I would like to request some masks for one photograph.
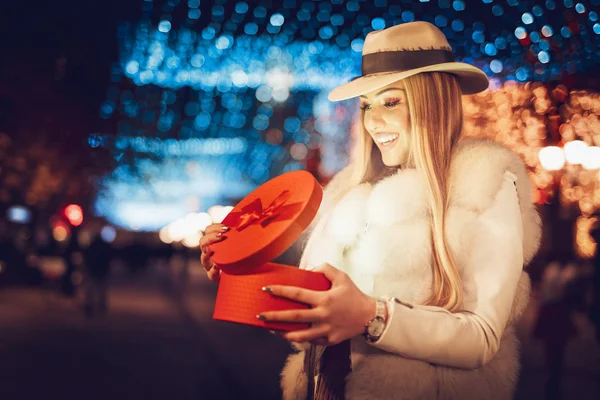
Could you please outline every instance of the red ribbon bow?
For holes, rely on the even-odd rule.
[[[279,215],[280,209],[291,196],[291,191],[285,190],[271,202],[268,207],[263,210],[260,199],[257,199],[242,209],[243,213],[239,218],[239,223],[237,227],[237,231],[241,231],[250,225],[259,222],[264,226]]]

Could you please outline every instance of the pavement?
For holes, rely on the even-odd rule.
[[[112,271],[108,315],[87,318],[83,312],[80,298],[66,298],[59,293],[56,284],[50,282],[42,287],[0,287],[0,400],[39,399],[83,400],[108,399],[277,399],[281,397],[278,375],[286,355],[291,351],[289,343],[260,329],[217,321],[211,318],[217,286],[207,280],[199,264],[192,261],[186,276],[180,261],[164,266],[155,261],[146,272],[132,275],[121,265],[115,265]],[[593,329],[582,315],[575,315],[580,334],[568,344],[565,373],[560,393],[563,399],[600,399],[600,348],[594,340]],[[537,304],[535,298],[519,326],[522,343],[523,366],[516,396],[517,400],[545,398],[544,388],[547,375],[541,345],[530,337]]]
[[[198,265],[192,265],[190,277],[184,283],[177,268],[155,265],[147,272],[132,276],[117,265],[113,272],[108,315],[89,318],[83,313],[80,299],[69,299],[60,295],[53,284],[40,288],[0,288],[0,400],[37,399],[168,399],[280,399],[278,374],[290,347],[285,341],[260,329],[211,320],[216,287],[203,276]]]

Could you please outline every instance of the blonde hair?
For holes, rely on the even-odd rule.
[[[448,73],[433,72],[418,74],[407,78],[400,82],[406,93],[410,116],[412,145],[409,152],[407,166],[415,168],[423,174],[428,183],[428,198],[431,210],[430,216],[432,252],[432,294],[425,304],[442,307],[450,311],[455,311],[462,305],[463,291],[461,278],[445,238],[445,218],[449,201],[449,172],[452,151],[461,136],[463,119],[461,91],[454,76]],[[394,173],[397,168],[389,168],[383,164],[381,153],[364,127],[364,111],[361,111],[360,136],[357,143],[358,149],[351,176],[337,193],[333,193],[329,209],[351,188],[365,182],[374,183],[383,178]],[[324,228],[326,218],[320,218],[315,230]],[[311,238],[316,235],[311,235],[306,246],[311,246]],[[300,265],[306,264],[304,254]]]

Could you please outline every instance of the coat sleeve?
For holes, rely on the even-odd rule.
[[[373,345],[387,351],[407,357],[445,366],[468,369],[479,368],[492,359],[499,347],[501,339],[511,311],[513,301],[523,266],[523,250],[522,243],[523,231],[517,194],[514,182],[516,178],[512,173],[506,172],[500,190],[490,207],[477,217],[470,251],[471,267],[467,273],[473,274],[476,300],[465,306],[463,310],[452,313],[440,307],[416,305],[394,301],[388,302],[389,313],[387,326],[381,337]]]

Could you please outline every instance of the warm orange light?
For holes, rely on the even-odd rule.
[[[60,225],[54,227],[52,231],[53,236],[56,241],[60,242],[65,241],[68,237],[69,232],[67,230],[64,226]]]
[[[79,205],[73,204],[69,205],[65,208],[65,215],[69,221],[73,226],[78,226],[82,224],[83,222],[83,214],[82,209]]]

